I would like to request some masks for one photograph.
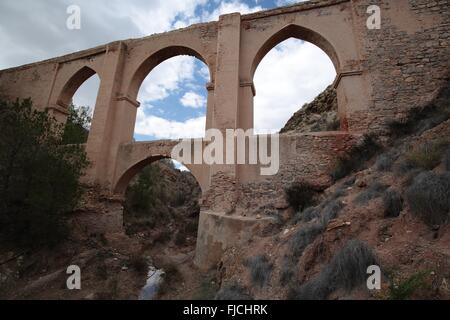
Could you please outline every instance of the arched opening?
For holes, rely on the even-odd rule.
[[[179,280],[188,278],[192,271],[188,266],[193,258],[196,243],[200,209],[199,202],[201,195],[201,189],[195,177],[182,165],[167,158],[154,157],[145,160],[136,166],[141,169],[131,180],[126,188],[123,215],[125,230],[129,237],[137,238],[142,245],[142,249],[139,254],[140,259],[146,257],[151,270],[164,272],[164,283],[165,289],[160,290],[162,294],[172,292],[179,287]],[[145,286],[141,294],[143,299],[150,298]],[[149,271],[149,277],[154,273]]]
[[[131,83],[129,92],[131,97],[136,97],[140,103],[135,124],[134,138],[138,141],[145,141],[167,139],[192,138],[203,137],[206,125],[208,93],[205,85],[211,81],[210,71],[203,58],[194,50],[186,47],[169,47],[158,52],[145,61],[136,72]]]
[[[254,127],[256,132],[268,131],[275,132],[297,131],[301,132],[332,131],[339,129],[338,109],[336,92],[332,86],[339,68],[339,61],[333,47],[320,35],[310,30],[297,26],[292,25],[283,29],[266,41],[256,55],[251,70],[254,81],[256,92],[254,99]]]
[[[68,111],[65,131],[63,139],[65,143],[69,144],[76,143],[86,143],[88,138],[90,127],[94,113],[97,97],[100,85],[100,79],[97,73],[92,69],[88,67],[84,67],[74,74],[64,87],[58,99],[58,105]]]

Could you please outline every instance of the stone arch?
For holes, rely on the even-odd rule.
[[[141,160],[136,162],[128,167],[118,178],[115,184],[113,189],[115,194],[123,195],[132,179],[147,166],[157,161],[164,159],[168,159],[172,158],[168,155],[162,154],[155,154],[157,155],[152,155]],[[186,166],[190,171],[203,191],[205,191],[201,183],[201,178],[197,175],[200,173],[191,166],[187,165]]]
[[[96,74],[100,77],[100,75],[93,69],[87,66],[83,66],[83,67],[76,71],[69,79],[65,84],[62,89],[58,96],[57,101],[57,105],[67,109],[74,95],[84,82]]]
[[[262,60],[270,50],[280,43],[290,38],[294,38],[312,43],[318,47],[326,53],[332,61],[338,75],[341,69],[341,63],[337,52],[331,43],[327,39],[317,32],[307,28],[295,24],[291,24],[278,31],[267,39],[260,48],[253,59],[251,67],[251,80],[253,78],[257,68]]]
[[[163,62],[173,57],[185,55],[194,57],[198,59],[204,63],[208,68],[210,75],[210,81],[213,82],[213,73],[210,66],[205,58],[196,50],[192,48],[185,46],[170,46],[159,50],[144,60],[133,74],[129,85],[127,89],[127,96],[132,99],[136,100],[141,86],[143,82],[149,73],[156,67]]]

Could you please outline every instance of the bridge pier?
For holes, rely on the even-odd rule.
[[[216,267],[221,260],[224,252],[231,247],[239,247],[251,241],[253,236],[260,233],[266,228],[275,223],[275,219],[271,217],[264,217],[260,218],[232,215],[228,215],[224,212],[217,212],[205,210],[200,213],[195,259],[194,262],[196,266],[203,270],[207,270]]]

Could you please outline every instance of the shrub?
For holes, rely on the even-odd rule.
[[[301,211],[310,206],[314,204],[315,200],[316,192],[314,188],[310,183],[304,182],[297,182],[292,184],[287,188],[285,190],[286,197],[288,202],[291,206],[293,208],[297,211]]]
[[[324,229],[323,225],[319,223],[307,225],[298,230],[291,240],[290,245],[292,254],[295,258],[299,258],[303,253],[307,246],[313,242],[316,238],[316,237],[322,233]]]
[[[63,126],[45,112],[34,110],[30,100],[12,103],[0,102],[0,127],[2,131],[0,138],[0,241],[7,246],[30,248],[45,245],[58,245],[66,236],[68,231],[66,223],[68,214],[74,209],[82,193],[82,189],[79,180],[88,164],[84,149],[79,144],[62,146],[62,136]]]
[[[64,130],[62,138],[62,144],[82,144],[86,143],[88,138],[89,132],[88,128],[92,120],[89,114],[89,107],[80,107],[78,108],[71,104],[68,111],[69,111],[66,124]]]
[[[404,119],[398,120],[394,120],[387,123],[388,129],[391,134],[394,138],[398,138],[412,133],[420,133],[424,131],[434,127],[450,118],[450,113],[447,108],[442,105],[437,106],[436,104],[431,104],[424,107],[418,107],[410,109],[407,115]]]
[[[280,272],[280,283],[283,287],[284,286],[291,282],[295,275],[295,272],[296,264],[291,257],[285,257],[282,264]]]
[[[375,165],[376,170],[381,171],[388,171],[392,168],[393,162],[394,164],[395,159],[394,155],[391,153],[384,153],[377,158]]]
[[[315,207],[310,207],[302,211],[298,212],[293,219],[293,223],[296,224],[301,221],[306,222],[308,222],[316,218],[320,217],[320,212],[319,208]]]
[[[339,158],[336,163],[330,175],[335,182],[351,173],[361,169],[365,162],[374,156],[381,148],[380,146],[373,136],[369,135],[365,135],[362,141],[356,145],[352,147],[348,153],[344,156]]]
[[[375,182],[371,185],[368,188],[362,192],[354,199],[354,203],[361,205],[366,204],[371,200],[380,197],[384,191],[389,187],[378,182]]]
[[[425,286],[426,284],[425,279],[428,272],[422,271],[412,275],[412,276],[397,285],[391,284],[389,291],[389,300],[402,300],[409,299],[416,290]]]
[[[176,234],[174,242],[177,246],[181,246],[185,244],[186,244],[186,238],[187,236],[184,230],[179,230]]]
[[[328,202],[322,210],[322,214],[321,223],[324,228],[328,225],[329,221],[336,218],[344,206],[341,201],[335,200],[331,200],[333,201]]]
[[[427,143],[415,148],[414,148],[407,153],[405,161],[410,168],[421,168],[427,170],[431,170],[437,166],[440,162],[446,146],[448,142],[437,142],[433,143]]]
[[[134,255],[132,256],[131,256],[129,261],[130,267],[134,270],[139,273],[145,273],[148,271],[148,267],[146,259],[140,255]]]
[[[193,296],[193,300],[214,300],[218,292],[218,285],[213,280],[210,276],[205,279],[203,279],[200,285],[196,291]]]
[[[450,149],[447,149],[443,156],[442,161],[443,165],[445,169],[445,170],[450,171]]]
[[[227,284],[222,287],[217,294],[215,298],[215,300],[253,300],[251,296],[244,287],[236,283],[230,283],[232,284]]]
[[[384,217],[388,217],[392,218],[394,217],[398,217],[403,208],[403,200],[399,193],[394,190],[390,189],[386,191],[385,191],[383,195],[384,215]]]
[[[293,288],[289,294],[289,298],[303,300],[320,300],[325,299],[334,291],[338,289],[344,289],[348,292],[366,282],[367,274],[367,268],[371,265],[377,265],[377,259],[374,253],[365,243],[358,240],[350,240],[333,258],[329,264],[321,271],[317,277],[296,288]]]
[[[421,218],[426,223],[429,225],[439,225],[448,221],[450,209],[450,173],[436,174],[432,172],[423,172],[414,179],[412,184],[406,191],[406,199],[409,205],[411,212]]]
[[[246,260],[244,264],[250,269],[251,276],[251,280],[253,285],[257,285],[262,288],[270,281],[270,278],[273,267],[272,263],[270,263],[266,256],[261,255]]]

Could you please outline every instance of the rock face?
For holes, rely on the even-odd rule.
[[[335,89],[330,85],[325,91],[320,94],[310,103],[306,104],[290,118],[285,127],[281,129],[280,133],[293,132],[307,133],[308,132],[334,131],[339,129],[339,121],[337,109],[337,97]]]

